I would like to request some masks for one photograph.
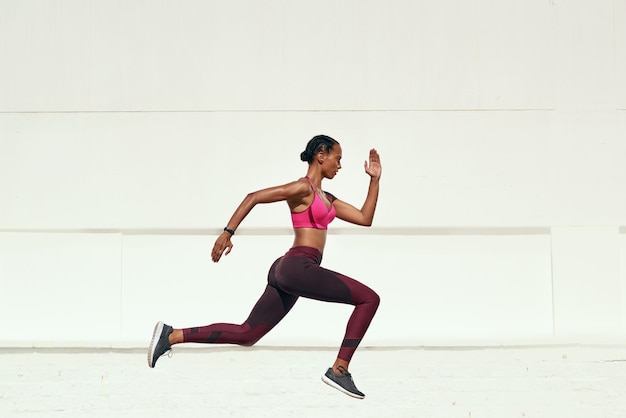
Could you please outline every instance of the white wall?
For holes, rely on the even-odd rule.
[[[309,137],[325,132],[342,142],[344,170],[325,188],[359,206],[368,182],[361,165],[371,147],[379,149],[385,171],[374,229],[355,229],[339,221],[331,229],[324,264],[368,283],[382,295],[382,306],[364,343],[388,345],[411,344],[588,341],[623,340],[626,336],[626,163],[626,0],[339,1],[80,1],[0,1],[0,313],[11,318],[0,345],[142,345],[159,318],[183,327],[219,321],[242,321],[263,288],[268,266],[291,245],[287,207],[281,204],[256,207],[237,234],[235,251],[224,261],[213,265],[208,258],[215,236],[246,192],[299,178],[307,167],[297,159]],[[304,300],[262,344],[334,345],[340,340],[349,309]]]

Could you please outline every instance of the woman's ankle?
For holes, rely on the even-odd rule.
[[[349,362],[346,361],[341,359],[336,359],[336,360],[332,368],[333,372],[338,375],[344,374],[344,373],[348,371]]]
[[[183,331],[180,329],[174,329],[170,335],[169,336],[169,341],[170,345],[172,345],[184,342],[184,338]]]

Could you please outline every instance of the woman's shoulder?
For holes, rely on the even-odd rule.
[[[306,177],[302,177],[289,183],[284,186],[289,189],[290,193],[289,194],[296,198],[301,198],[306,196],[310,194],[312,190],[311,186],[309,182]]]
[[[313,190],[313,186],[310,180],[305,176],[306,177],[301,177],[293,182],[295,186],[303,191],[309,191]]]

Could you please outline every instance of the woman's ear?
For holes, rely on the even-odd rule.
[[[324,162],[325,156],[324,152],[323,151],[319,151],[317,154],[317,159],[318,163],[322,164]]]

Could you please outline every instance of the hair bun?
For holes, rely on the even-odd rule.
[[[310,140],[307,144],[305,150],[300,155],[301,160],[307,162],[311,164],[315,155],[321,151],[325,153],[329,153],[334,144],[338,144],[338,142],[332,138],[328,136],[324,135],[317,135]]]

